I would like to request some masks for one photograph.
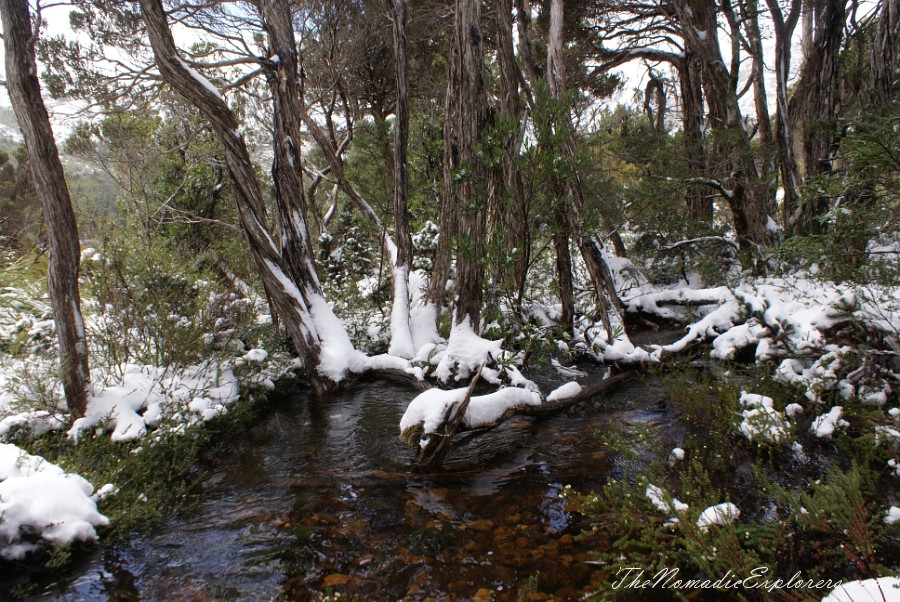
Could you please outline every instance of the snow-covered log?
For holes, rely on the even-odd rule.
[[[589,387],[582,387],[574,382],[567,383],[552,392],[545,398],[533,387],[504,387],[486,395],[471,396],[483,369],[482,365],[468,387],[453,390],[429,389],[411,401],[400,422],[401,439],[409,443],[415,443],[418,439],[419,451],[416,462],[417,469],[430,469],[437,468],[448,451],[452,437],[460,430],[477,430],[494,428],[516,415],[541,417],[548,416],[613,389],[636,375],[635,370],[611,376]]]

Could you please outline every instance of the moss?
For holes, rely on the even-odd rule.
[[[403,430],[399,438],[409,449],[418,449],[420,440],[424,432],[423,424],[417,424]]]

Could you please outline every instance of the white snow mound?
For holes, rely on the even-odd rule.
[[[10,561],[23,559],[27,554],[50,544],[61,545],[77,541],[94,540],[98,537],[93,527],[108,525],[108,519],[97,511],[96,503],[91,497],[94,487],[80,475],[66,473],[59,467],[37,456],[31,455],[14,445],[0,443],[0,557]]]

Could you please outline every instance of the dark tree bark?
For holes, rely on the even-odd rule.
[[[46,109],[42,99],[34,48],[36,36],[32,29],[27,0],[0,0],[8,93],[25,142],[36,191],[40,199],[47,228],[49,248],[48,287],[58,338],[62,380],[69,410],[75,419],[84,416],[90,383],[87,348],[78,286],[80,246],[75,215]]]
[[[266,229],[264,204],[249,155],[236,119],[219,93],[183,62],[178,55],[161,0],[140,0],[143,17],[157,66],[164,81],[188,101],[200,110],[209,121],[224,151],[240,222],[252,256],[258,268],[268,299],[287,330],[304,365],[305,372],[315,392],[323,393],[337,384],[317,372],[322,344],[311,311],[311,304],[324,303],[310,257],[301,258],[300,264],[309,265],[309,279],[296,281]]]
[[[440,243],[445,243],[444,218],[446,212],[452,224],[451,212],[455,212],[457,218],[456,287],[453,324],[464,324],[467,319],[473,330],[478,333],[482,298],[483,263],[486,207],[485,170],[477,154],[477,146],[484,128],[486,115],[483,43],[480,21],[481,5],[480,0],[456,0],[444,121],[444,158],[443,163],[444,189]],[[432,287],[432,295],[442,294],[443,287],[436,277]],[[432,296],[432,300],[440,307],[437,296]]]
[[[871,100],[872,104],[881,104],[890,99],[895,98],[900,87],[900,36],[900,0],[881,0],[880,10],[878,14],[878,24],[870,53],[870,92],[872,96]]]
[[[839,98],[840,68],[840,53],[847,14],[846,8],[847,0],[810,0],[807,9],[810,14],[805,35],[807,43],[804,47],[805,59],[801,74],[790,102],[789,112],[802,123],[803,139],[802,146],[806,180],[831,173],[833,169],[832,160],[835,142],[837,109]],[[827,208],[827,201],[824,197],[805,198],[798,215],[792,215],[791,224],[798,233],[817,233],[821,231],[821,226],[816,218]]]
[[[707,175],[707,162],[703,139],[703,100],[701,78],[701,66],[694,52],[687,48],[683,61],[675,63],[679,76],[679,83],[681,95],[682,125],[686,145],[685,154],[691,171],[699,175]],[[692,224],[690,232],[696,232],[709,227],[713,219],[713,200],[704,188],[695,186],[688,189],[686,197]]]
[[[702,84],[708,109],[708,120],[715,142],[710,175],[731,192],[726,198],[732,212],[735,233],[742,247],[768,246],[771,242],[767,227],[766,188],[758,186],[758,172],[750,149],[749,136],[743,125],[737,91],[740,59],[738,41],[732,24],[730,69],[726,64],[721,52],[717,34],[719,8],[715,2],[690,2],[686,0],[676,0],[672,6],[686,45],[699,59],[702,71]],[[735,21],[729,0],[722,3],[730,21]]]
[[[539,79],[543,78],[544,74],[541,64],[537,57],[533,47],[534,35],[531,16],[531,0],[515,0],[517,16],[517,25],[520,55],[522,59],[523,68],[529,82],[535,82]]]
[[[764,56],[759,21],[759,5],[758,0],[739,0],[740,17],[747,35],[747,46],[752,60],[751,75],[753,79],[754,97],[754,104],[757,120],[757,134],[764,151],[773,144],[774,139],[771,127],[765,83],[765,73]]]
[[[559,295],[561,307],[560,323],[565,326],[567,332],[572,333],[574,326],[574,292],[571,255],[569,245],[572,233],[568,213],[562,208],[557,208],[552,212],[556,229],[553,234],[552,238],[555,254],[555,262]],[[563,202],[557,199],[556,203]]]
[[[792,38],[801,13],[803,0],[792,0],[788,13],[784,15],[777,0],[766,0],[771,15],[775,37],[776,107],[776,129],[775,134],[777,158],[784,195],[782,202],[782,219],[785,230],[790,233],[791,225],[791,215],[799,205],[799,187],[801,180],[794,150],[793,122],[790,111],[788,97],[788,80],[790,67]]]
[[[511,276],[505,273],[502,277],[512,285],[506,287],[514,292],[515,306],[517,310],[521,309],[531,251],[531,244],[528,234],[529,224],[528,216],[529,212],[522,178],[516,164],[521,144],[521,123],[523,115],[523,107],[519,91],[519,82],[523,79],[515,57],[512,25],[512,0],[499,0],[496,7],[496,43],[500,75],[500,114],[516,126],[504,142],[503,177],[503,194],[499,195],[503,201],[497,221],[503,233],[506,249],[517,249],[517,254],[513,259]]]
[[[306,221],[308,213],[302,176],[300,147],[301,133],[298,107],[298,64],[291,13],[288,4],[276,2],[260,2],[259,11],[268,38],[270,55],[278,57],[277,61],[271,62],[267,70],[267,77],[272,95],[274,128],[273,149],[274,156],[272,170],[281,246],[281,254],[294,281],[301,282],[313,280],[315,276],[314,268],[309,261],[313,254]]]

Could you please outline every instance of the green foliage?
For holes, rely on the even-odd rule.
[[[0,248],[14,248],[21,251],[30,249],[38,244],[43,225],[42,209],[34,186],[28,156],[23,142],[13,151],[12,158],[6,151],[0,151]]]
[[[236,215],[228,197],[228,183],[227,174],[218,144],[197,111],[188,108],[180,102],[167,102],[165,119],[159,113],[137,111],[110,114],[99,122],[78,124],[64,146],[68,153],[98,166],[113,180],[122,192],[120,212],[128,225],[137,228],[148,244],[160,236],[181,243],[190,251],[214,245],[235,229]]]
[[[228,412],[201,426],[183,429],[173,422],[164,421],[151,436],[137,442],[113,442],[102,423],[94,432],[82,434],[77,444],[68,439],[64,430],[35,437],[21,437],[14,442],[31,454],[39,455],[63,468],[67,472],[80,474],[98,488],[107,483],[115,485],[115,492],[98,502],[98,510],[110,519],[110,525],[99,530],[101,537],[117,539],[131,536],[134,532],[148,529],[167,517],[194,508],[202,492],[201,486],[204,474],[199,461],[238,434],[255,416],[253,396],[243,400]],[[71,559],[66,548],[52,550],[50,561],[59,566],[47,565],[51,569],[64,569]]]
[[[95,326],[90,333],[96,364],[113,367],[129,362],[177,368],[199,363],[235,347],[237,340],[260,336],[253,333],[255,312],[252,300],[220,289],[216,286],[218,261],[210,251],[190,258],[184,257],[178,248],[163,240],[149,248],[139,240],[119,230],[107,230],[95,241],[96,247],[81,265],[85,280],[85,298],[94,301],[88,312],[96,314]]]
[[[844,169],[807,181],[802,189],[803,199],[823,199],[827,208],[817,217],[822,234],[789,237],[775,252],[779,258],[808,267],[814,265],[816,270],[823,278],[860,283],[877,283],[894,286],[900,281],[900,272],[896,250],[893,246],[900,235],[900,212],[900,118],[895,114],[883,116],[871,111],[845,126],[845,134],[840,141],[840,160]]]
[[[342,213],[333,227],[335,235],[325,234],[319,238],[318,259],[319,276],[326,298],[334,302],[334,310],[342,319],[356,348],[377,353],[385,352],[388,344],[387,333],[384,328],[392,299],[390,294],[391,278],[389,258],[383,256],[376,237],[381,235],[372,231],[371,225],[361,220],[356,213]]]
[[[849,579],[891,574],[896,570],[896,539],[883,520],[885,492],[878,487],[886,466],[884,453],[873,453],[871,424],[862,415],[881,409],[858,409],[852,421],[863,434],[840,436],[836,447],[820,443],[805,427],[794,434],[819,461],[795,459],[787,443],[773,446],[750,441],[737,430],[739,390],[746,389],[773,397],[777,410],[796,399],[797,390],[771,381],[765,369],[733,369],[717,375],[690,369],[676,370],[663,376],[664,398],[669,408],[680,414],[684,427],[679,445],[687,452],[683,461],[667,458],[673,444],[659,432],[625,427],[603,436],[610,453],[623,459],[620,463],[634,467],[623,477],[613,478],[598,492],[570,496],[577,510],[593,517],[593,529],[582,536],[599,542],[596,556],[603,566],[605,589],[595,592],[599,599],[631,599],[636,590],[612,587],[632,566],[645,569],[645,580],[665,571],[678,570],[678,579],[716,579],[729,573],[737,580],[765,570],[764,578],[786,580],[799,571],[804,579]],[[742,516],[736,521],[703,529],[696,524],[702,509],[730,500],[738,505]],[[788,590],[741,588],[716,592],[723,599],[777,599]],[[660,510],[645,494],[649,485],[661,487],[670,512]],[[803,599],[821,596],[825,590],[803,587],[790,591]],[[674,510],[672,498],[688,504],[687,510]],[[669,591],[673,596],[688,595],[690,591]]]

